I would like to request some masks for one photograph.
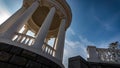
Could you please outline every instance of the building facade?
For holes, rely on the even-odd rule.
[[[105,63],[97,62],[93,62],[87,61],[80,56],[74,56],[76,57],[69,58],[69,66],[67,67],[72,68],[120,68],[120,64],[110,63]]]
[[[88,46],[88,48],[87,48],[89,56],[88,61],[93,62],[106,63],[120,64],[120,49],[112,48],[97,48],[94,46]]]
[[[62,65],[64,47],[65,35],[67,29],[70,25],[72,17],[71,10],[69,6],[66,1],[67,0],[23,0],[23,4],[21,8],[15,13],[7,20],[0,26],[0,67],[3,68],[44,68],[64,68],[63,63]],[[49,39],[54,39],[54,43],[50,45],[47,43],[51,40]]]
[[[90,56],[86,59],[88,60],[86,60],[79,56],[74,57],[70,58],[69,59],[69,68],[120,68],[120,50],[118,48],[114,48],[117,46],[113,45],[111,49],[111,44],[109,48],[97,48],[94,46],[88,46],[87,50],[89,55]]]

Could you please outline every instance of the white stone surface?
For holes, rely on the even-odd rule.
[[[65,25],[66,21],[67,20],[63,19],[62,18],[61,23],[59,30],[58,35],[56,39],[56,44],[55,42],[56,49],[55,47],[56,51],[55,56],[58,60],[62,61],[63,59],[64,46],[65,36]]]
[[[22,14],[23,14],[26,8],[24,7],[22,7],[9,18],[3,23],[1,24],[0,29],[0,33],[2,33],[6,31],[11,25],[12,27],[13,22],[14,24],[15,22],[21,15]]]
[[[96,51],[96,47],[94,46],[88,46],[87,50],[89,55],[88,61],[97,62],[99,62],[99,58],[97,52]]]
[[[40,4],[36,1],[23,13],[19,19],[18,18],[14,24],[12,24],[12,25],[4,34],[3,38],[6,38],[11,39],[15,33],[16,32],[18,32],[18,29],[19,31],[28,20],[35,11],[39,5]]]
[[[42,25],[40,28],[36,37],[35,43],[34,43],[33,47],[38,48],[40,48],[41,49],[44,43],[45,38],[48,32],[53,19],[55,12],[55,7],[52,7],[49,12]]]

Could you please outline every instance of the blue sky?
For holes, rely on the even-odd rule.
[[[67,32],[66,37],[65,49],[64,56],[65,54],[64,58],[65,60],[63,61],[66,61],[67,58],[70,57],[78,55],[80,55],[86,59],[88,57],[87,53],[86,48],[88,45],[93,45],[97,47],[103,48],[107,48],[109,44],[110,43],[116,41],[120,41],[120,0],[67,0],[72,10],[72,23],[70,27]],[[65,63],[63,64],[67,64],[67,62],[63,62]]]
[[[115,41],[120,41],[120,0],[66,0],[70,6],[72,11],[72,20],[71,25],[67,31],[66,36],[65,42],[64,59],[64,63],[66,67],[67,68],[67,63],[68,63],[67,59],[70,57],[78,55],[80,55],[84,58],[86,59],[87,58],[87,54],[86,47],[89,45],[93,45],[97,47],[105,48],[108,47],[108,44]],[[0,23],[1,23],[5,20],[16,11],[20,8],[22,4],[22,0],[0,0]]]
[[[0,0],[0,25],[2,23],[9,17],[19,9],[22,5],[22,0]]]

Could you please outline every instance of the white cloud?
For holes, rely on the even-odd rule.
[[[71,28],[70,27],[67,31],[69,34],[74,36],[75,35],[76,35],[73,29]]]
[[[86,52],[87,45],[90,45],[94,43],[91,42],[86,38],[80,35],[78,37],[79,40],[75,41],[76,40],[72,41],[70,39],[66,38],[65,43],[64,55],[63,62],[65,66],[65,68],[68,68],[68,58],[75,56],[81,55],[79,56],[81,56],[85,59],[87,59],[88,55],[87,54],[87,50]],[[77,36],[77,34],[75,34],[74,29],[73,31],[70,27],[69,32],[70,34],[71,32],[71,36]],[[72,32],[73,32],[73,33],[72,34]]]
[[[84,44],[83,45],[87,46],[88,45],[96,45],[94,43],[90,41],[86,38],[80,35],[79,36],[80,42]]]
[[[105,30],[110,31],[114,31],[115,29],[116,28],[112,25],[115,24],[116,21],[119,20],[120,12],[120,11],[119,11],[115,13],[111,16],[107,18],[104,20],[99,17],[94,13],[96,13],[94,9],[93,8],[93,13],[92,11],[94,19],[103,26]]]
[[[96,47],[101,48],[108,48],[109,44],[113,42],[117,42],[116,41],[120,42],[120,33],[119,33],[113,37],[110,37],[112,38],[106,41],[102,40],[104,41],[102,41],[97,45],[100,45]]]
[[[100,43],[96,44],[95,43],[90,41],[85,37],[81,36],[83,35],[78,35],[79,40],[75,41],[76,40],[72,41],[71,42],[70,38],[68,38],[70,39],[66,38],[65,43],[64,55],[63,62],[65,66],[65,68],[68,68],[68,58],[75,56],[81,55],[79,56],[81,56],[85,59],[89,58],[88,57],[87,50],[86,51],[87,45],[92,45],[97,47],[98,48],[107,48],[109,44],[109,43],[117,41],[120,41],[120,32],[119,34],[114,37],[113,36],[110,40],[104,41],[105,40],[98,42]],[[77,34],[71,34],[71,36],[77,36]],[[70,30],[72,30],[71,28]]]
[[[0,25],[7,19],[9,18],[11,14],[9,12],[6,8],[4,4],[4,2],[3,4],[1,0],[0,3]]]
[[[68,58],[75,56],[80,55],[83,57],[86,57],[86,47],[82,45],[79,41],[71,41],[66,39],[65,41],[65,45],[64,56],[64,62],[63,62],[66,68],[67,68],[68,64]]]
[[[68,32],[72,34],[70,35],[76,35],[73,29],[71,27],[70,29],[69,27]]]

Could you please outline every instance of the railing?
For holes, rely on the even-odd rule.
[[[36,38],[23,34],[19,33],[15,33],[11,39],[4,39],[0,38],[0,42],[12,45],[16,47],[16,46],[24,49],[32,52],[38,55],[40,55],[48,59],[49,59],[49,60],[54,62],[60,66],[62,67],[60,68],[64,68],[63,63],[62,65],[62,60],[57,60],[59,59],[55,57],[55,54],[56,50],[54,49],[55,48],[50,46],[46,43],[44,43],[42,47],[42,50],[38,48],[33,47],[30,45],[34,45],[35,39]]]
[[[44,44],[42,47],[42,51],[54,57],[55,55],[55,49],[49,45],[45,43]]]
[[[33,45],[33,44],[35,40],[35,38],[24,34],[19,33],[15,33],[15,34],[12,39],[12,41],[20,43],[25,44],[29,46]]]
[[[16,33],[12,39],[12,41],[19,43],[25,44],[29,46],[33,45],[35,40],[35,38],[24,34],[18,33]],[[55,49],[46,43],[44,43],[42,47],[42,52],[43,52],[50,55],[54,57],[55,53]]]
[[[120,50],[116,49],[108,49],[96,48],[97,53],[99,58],[100,58],[100,60],[105,62],[114,63],[120,62]]]

